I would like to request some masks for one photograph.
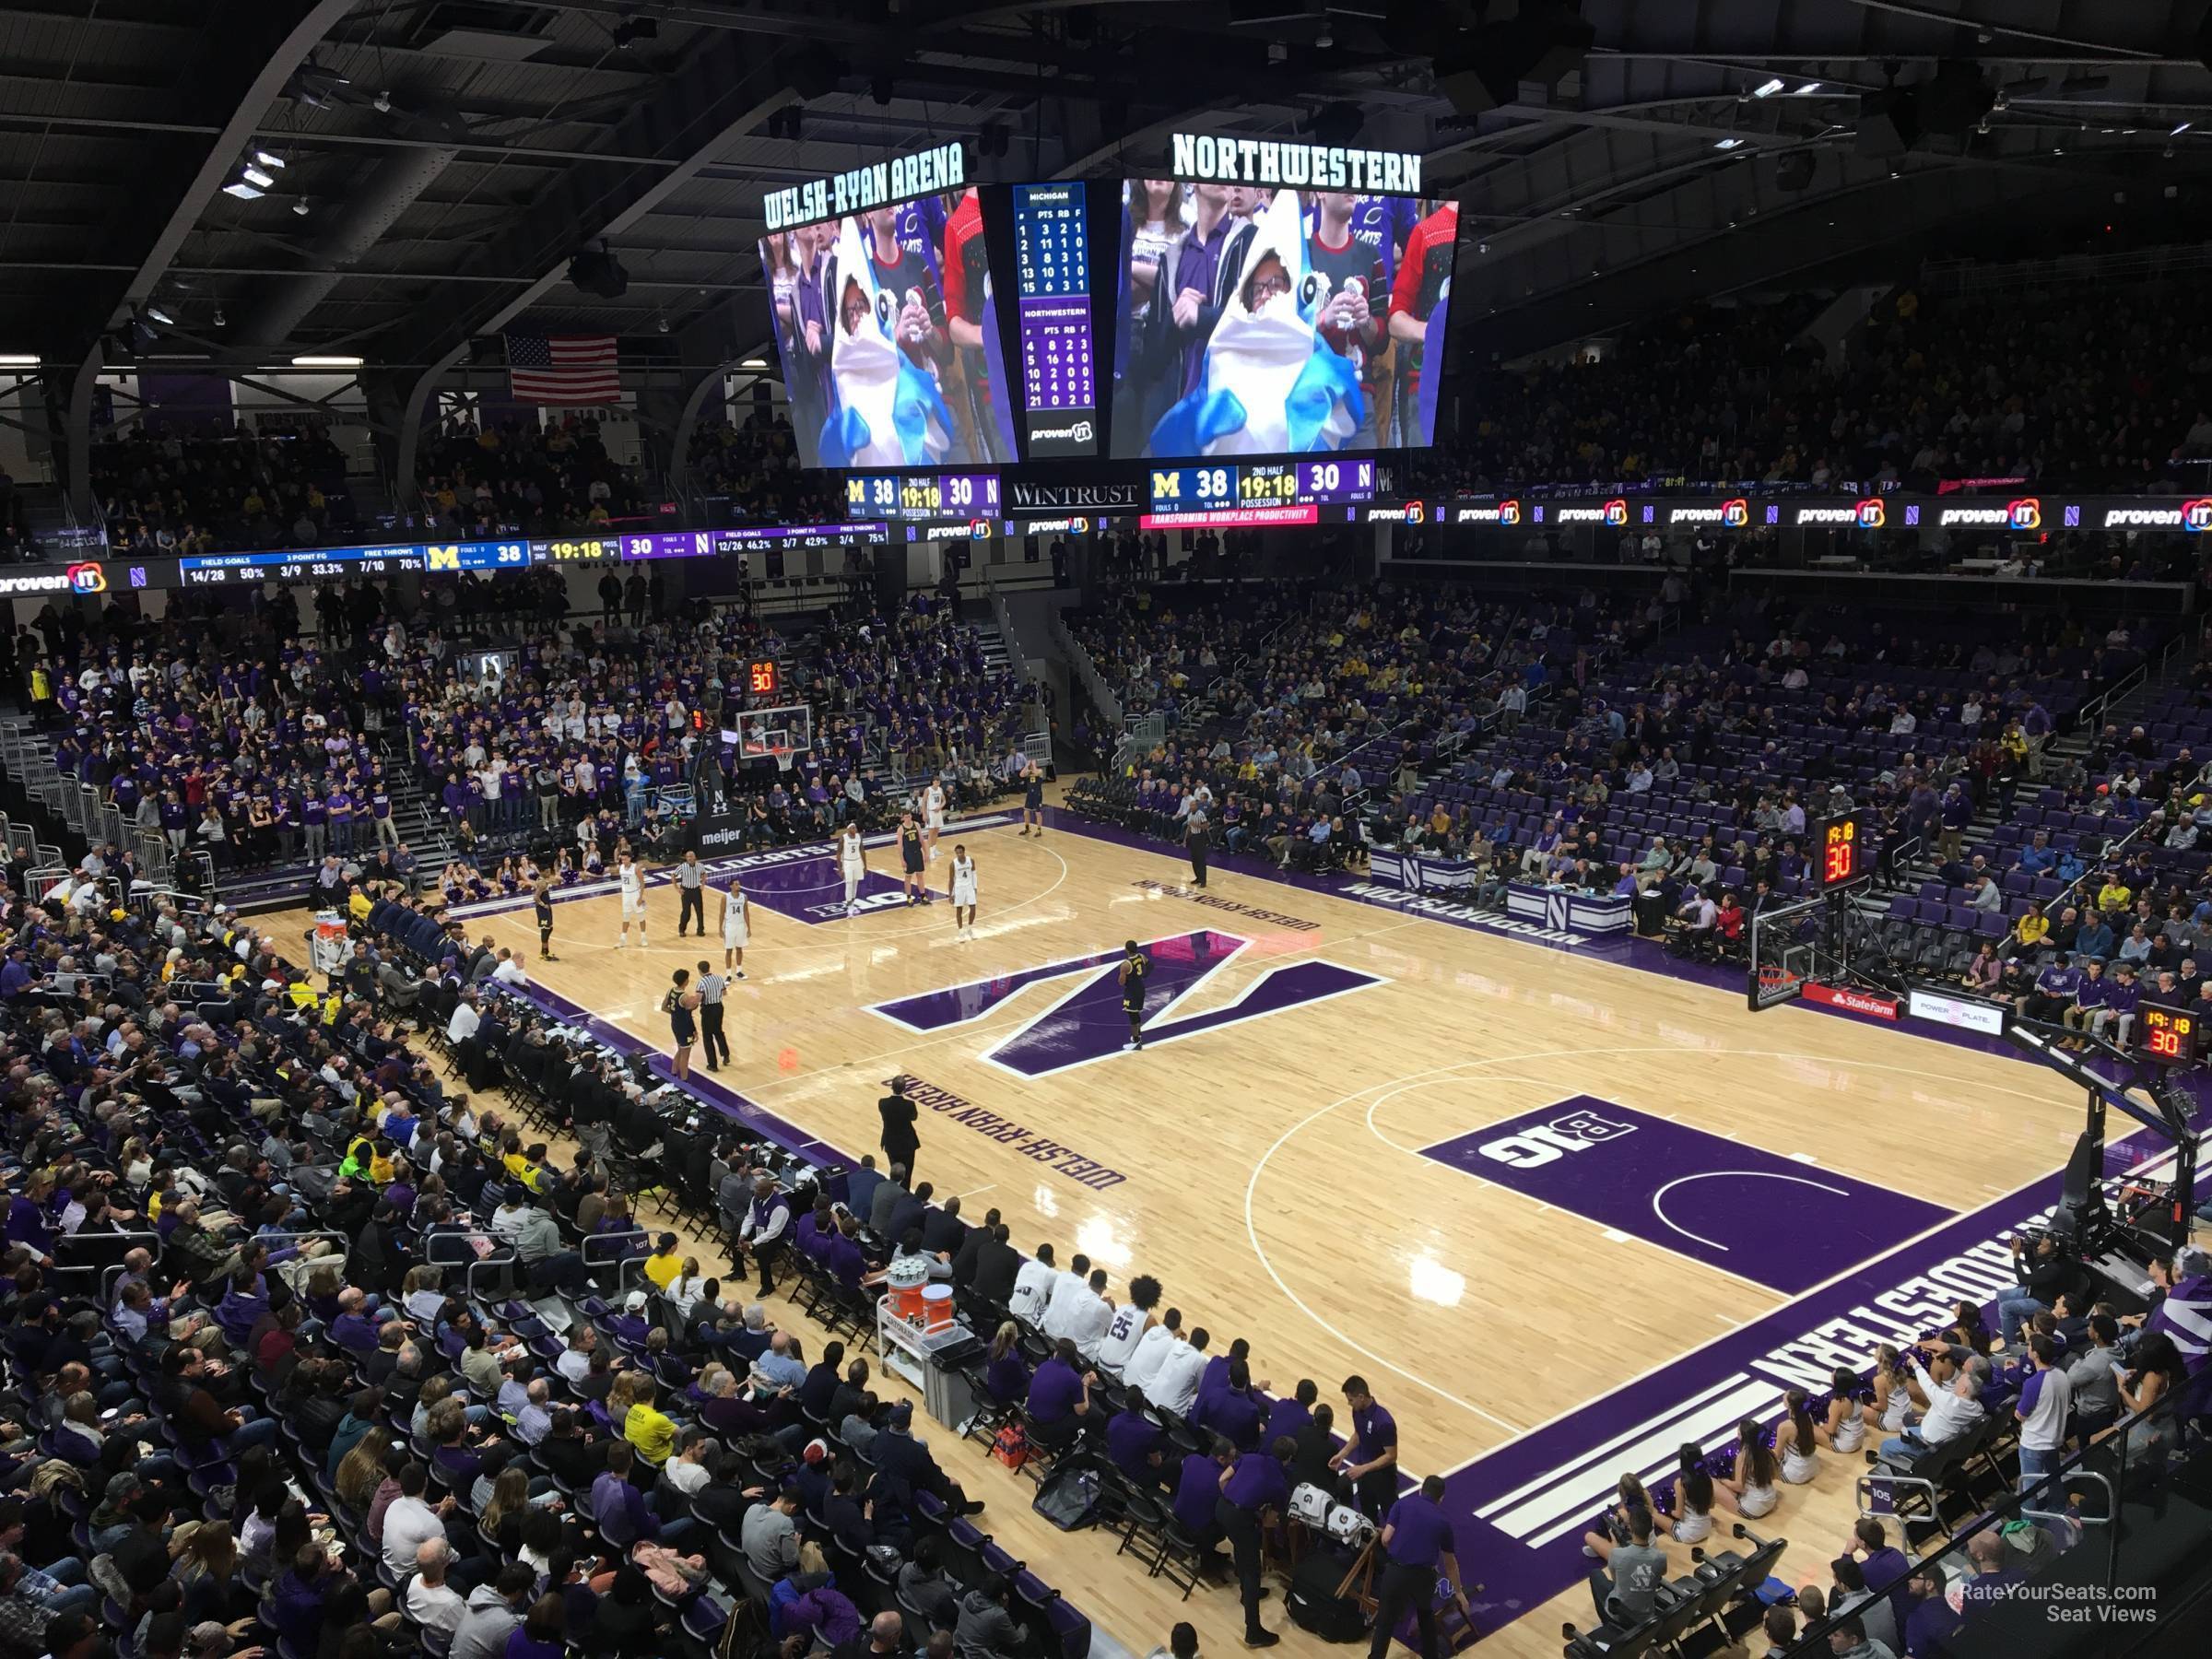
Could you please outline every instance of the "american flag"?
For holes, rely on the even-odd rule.
[[[589,405],[618,402],[621,392],[615,336],[544,336],[509,334],[504,338],[514,401],[553,405]]]

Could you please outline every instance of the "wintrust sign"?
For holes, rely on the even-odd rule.
[[[2159,528],[2181,528],[2192,532],[2212,531],[2212,498],[2201,498],[2184,502],[2179,508],[2111,508],[2104,512],[2100,526],[2105,529]]]
[[[1947,507],[1941,510],[1938,522],[1940,527],[1991,527],[2030,530],[2040,528],[2041,523],[2040,499],[2030,497],[2016,500],[2002,506],[1969,507]]]

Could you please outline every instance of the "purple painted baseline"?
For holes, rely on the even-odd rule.
[[[1957,1212],[1873,1182],[1840,1174],[1592,1096],[1579,1095],[1422,1148],[1421,1156],[1791,1296],[1951,1218]],[[1524,1155],[1542,1161],[1509,1164],[1480,1150],[1538,1127],[1557,1125],[1560,1141],[1582,1141],[1579,1153],[1535,1142]],[[1788,1182],[1781,1193],[1753,1182]]]

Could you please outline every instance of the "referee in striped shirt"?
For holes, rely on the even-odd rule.
[[[713,969],[710,961],[702,960],[698,965],[697,988],[700,995],[700,1022],[706,1065],[710,1071],[719,1070],[718,1050],[721,1061],[728,1061],[730,1050],[724,1029],[724,1001],[727,981],[724,975]]]

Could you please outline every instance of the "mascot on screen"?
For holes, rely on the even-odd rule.
[[[1342,447],[1361,429],[1367,416],[1356,362],[1338,355],[1316,329],[1316,320],[1327,298],[1327,279],[1310,266],[1298,193],[1282,189],[1258,216],[1236,277],[1207,345],[1197,385],[1161,418],[1153,429],[1149,452],[1155,455],[1219,455],[1330,451]]]
[[[931,465],[942,459],[950,448],[953,421],[932,374],[915,361],[895,338],[900,300],[877,284],[875,265],[855,216],[841,225],[831,275],[834,296],[830,368],[832,406],[820,432],[821,465],[827,467]]]

